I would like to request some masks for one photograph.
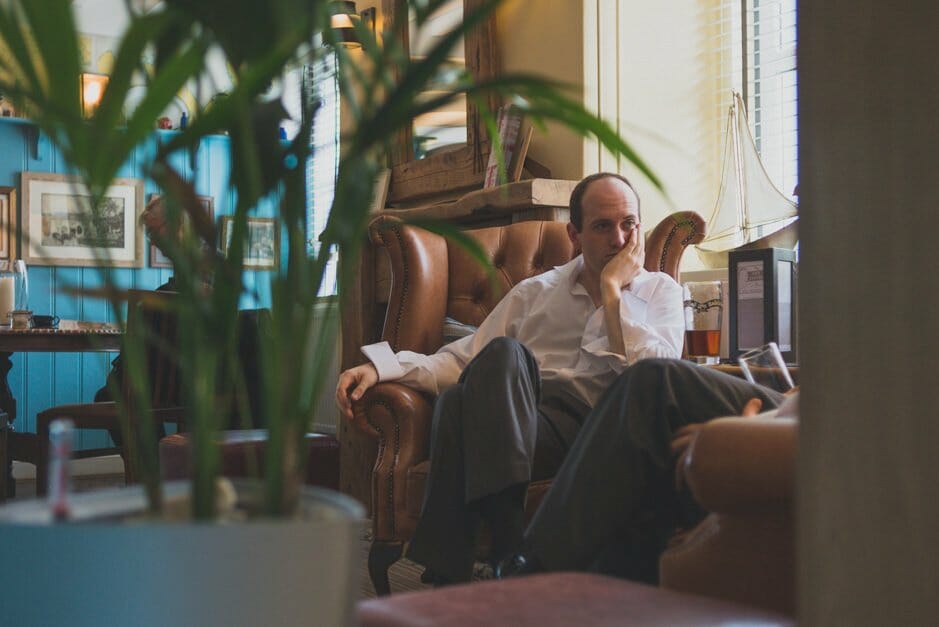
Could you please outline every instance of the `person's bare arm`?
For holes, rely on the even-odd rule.
[[[352,410],[352,402],[359,400],[366,391],[378,382],[378,373],[373,363],[367,363],[347,370],[340,375],[336,390],[336,402],[341,412],[346,418],[351,419],[353,415]]]
[[[620,319],[620,301],[623,289],[629,285],[642,269],[644,262],[644,239],[641,232],[641,226],[637,224],[624,248],[604,266],[601,275],[601,297],[604,310],[604,318],[611,351],[625,356],[626,351]]]

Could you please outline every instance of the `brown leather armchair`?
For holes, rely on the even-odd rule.
[[[689,532],[677,537],[660,558],[660,587],[728,600],[775,611],[791,616],[795,614],[795,549],[793,511],[797,423],[793,419],[721,418],[707,423],[693,440],[683,471],[694,499],[710,514]]]
[[[566,223],[536,221],[465,231],[480,243],[496,270],[493,281],[468,252],[439,235],[404,225],[382,217],[372,225],[371,238],[386,250],[390,263],[392,286],[382,336],[393,349],[432,353],[442,345],[445,316],[470,325],[479,325],[507,291],[518,282],[567,262],[576,254],[566,232]],[[378,595],[390,592],[386,569],[401,556],[404,543],[412,537],[420,512],[425,488],[433,399],[400,383],[388,382],[375,385],[354,407],[354,426],[377,442],[377,455],[372,471],[372,501],[373,541],[369,555],[369,572]],[[678,212],[661,221],[647,236],[645,269],[666,272],[677,279],[679,263],[686,246],[702,241],[706,230],[703,219],[695,212]],[[551,482],[536,482],[529,489],[527,507],[529,515],[539,503]]]

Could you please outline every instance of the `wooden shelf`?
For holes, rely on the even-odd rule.
[[[433,204],[405,209],[388,209],[384,213],[404,218],[436,219],[461,223],[472,222],[498,221],[500,217],[508,217],[510,222],[523,221],[527,219],[546,219],[526,217],[530,211],[540,209],[559,209],[566,212],[570,196],[578,181],[536,178],[486,189],[477,190],[466,194],[455,201]],[[563,219],[566,215],[547,219]]]

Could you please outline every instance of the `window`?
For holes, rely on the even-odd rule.
[[[797,185],[798,143],[796,38],[796,0],[751,0],[753,7],[747,23],[751,32],[752,64],[746,94],[757,149],[772,180],[786,194],[791,194]]]
[[[747,109],[748,119],[761,160],[773,183],[786,195],[791,195],[797,185],[798,147],[797,84],[796,48],[797,42],[796,19],[796,0],[724,0],[721,9],[721,45],[724,62],[723,76],[730,81],[730,86],[743,94]],[[724,83],[722,93],[725,111],[730,102]]]
[[[319,236],[325,228],[334,196],[339,162],[339,119],[340,105],[336,58],[334,54],[326,54],[313,65],[307,66],[304,79],[306,83],[305,94],[320,101],[320,106],[313,121],[311,139],[313,153],[307,165],[307,216],[306,225],[307,253],[313,255],[322,254]],[[319,296],[327,296],[337,294],[337,254],[334,249],[330,254]]]

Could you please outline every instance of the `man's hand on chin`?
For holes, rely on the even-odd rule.
[[[638,224],[632,231],[623,249],[618,252],[604,267],[601,273],[600,282],[601,299],[604,310],[604,321],[606,328],[610,350],[621,355],[626,355],[626,348],[620,318],[620,301],[622,292],[640,272],[643,266],[644,258],[644,241]]]
[[[637,225],[632,231],[630,237],[623,248],[608,261],[601,272],[600,280],[602,297],[605,305],[614,299],[618,300],[623,289],[627,287],[640,272],[644,264],[644,238],[641,232],[641,225]]]

